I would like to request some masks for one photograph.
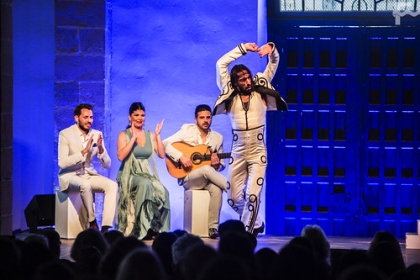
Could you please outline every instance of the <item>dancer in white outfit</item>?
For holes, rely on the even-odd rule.
[[[266,147],[264,141],[264,135],[267,110],[287,110],[287,105],[278,92],[274,90],[270,83],[276,72],[279,61],[279,55],[273,42],[259,47],[254,43],[245,43],[238,46],[220,58],[217,62],[217,84],[221,92],[214,106],[213,115],[225,113],[229,115],[231,122],[233,136],[232,151],[232,159],[229,169],[229,179],[231,187],[228,193],[228,203],[239,215],[247,231],[252,233],[256,236],[260,233],[264,232],[265,224],[259,216],[260,194],[263,186],[267,162]],[[230,63],[249,52],[259,52],[260,58],[268,54],[269,61],[263,73],[258,73],[253,80],[250,70],[245,66],[240,64],[234,66],[229,75],[228,70]]]

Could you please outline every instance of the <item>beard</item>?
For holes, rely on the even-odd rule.
[[[238,87],[239,91],[240,94],[243,95],[251,95],[251,94],[253,90],[253,86],[252,83],[250,87],[246,89],[247,88]]]
[[[89,132],[90,128],[86,128],[82,125],[79,123],[78,124],[79,129],[87,133]]]

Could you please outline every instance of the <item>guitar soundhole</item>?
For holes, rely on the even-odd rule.
[[[202,161],[202,155],[198,153],[194,153],[191,155],[191,159],[193,163],[194,164],[200,164]]]

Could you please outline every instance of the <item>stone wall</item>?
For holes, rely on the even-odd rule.
[[[94,119],[92,127],[101,131],[105,131],[105,99],[104,86],[105,74],[104,65],[105,43],[104,39],[105,27],[105,6],[104,1],[55,1],[55,8],[55,81],[55,122],[56,126],[55,133],[55,154],[57,154],[58,137],[59,131],[75,123],[73,113],[75,106],[80,103],[88,103],[94,105]],[[95,204],[98,214],[102,213],[103,194],[97,194]],[[95,159],[94,164],[98,172],[106,176],[107,172]],[[58,185],[57,171],[55,174],[54,182]],[[57,156],[54,161],[58,171]],[[100,214],[96,219],[101,220]]]
[[[0,175],[0,235],[10,235],[12,231],[12,211],[13,189],[12,171],[13,169],[13,108],[13,58],[12,13],[11,0],[7,1],[1,1],[1,77],[0,81],[1,89],[1,117],[0,121],[1,129],[1,139],[0,143],[1,149],[1,160],[0,164],[1,168]]]

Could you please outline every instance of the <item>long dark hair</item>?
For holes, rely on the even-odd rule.
[[[141,110],[146,111],[144,105],[140,102],[135,102],[133,103],[132,103],[129,109],[129,113],[130,117],[132,115],[134,111]],[[127,129],[131,127],[131,124],[130,124],[126,127]]]
[[[237,64],[239,65],[235,65],[231,70],[230,75],[230,79],[233,89],[236,90],[236,86],[238,79],[238,73],[244,71],[244,70],[247,71],[250,76],[252,85],[254,84],[252,77],[252,74],[248,67],[242,64]]]

